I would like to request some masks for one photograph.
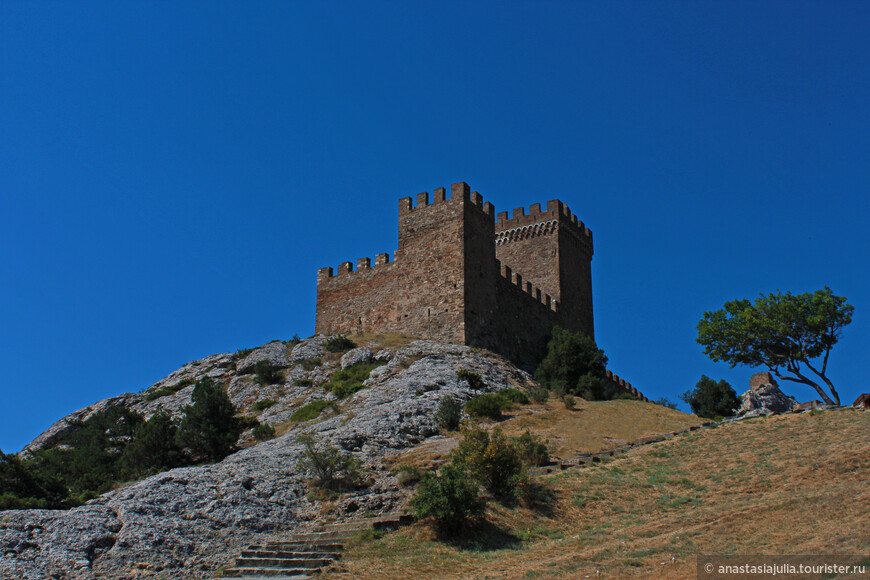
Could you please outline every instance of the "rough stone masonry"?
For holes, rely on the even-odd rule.
[[[518,363],[532,366],[541,360],[554,324],[594,337],[591,277],[592,233],[559,199],[531,206],[528,214],[523,207],[496,215],[494,206],[463,182],[452,184],[449,199],[444,188],[435,189],[432,202],[427,191],[417,195],[415,207],[411,196],[399,200],[398,248],[391,263],[388,253],[378,254],[372,266],[370,258],[340,264],[336,274],[331,267],[318,270],[316,332],[324,334],[353,333],[400,333],[459,344],[476,346],[495,351]]]

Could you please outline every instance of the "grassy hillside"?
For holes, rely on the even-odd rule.
[[[847,409],[827,412],[752,419],[684,434],[667,441],[637,448],[609,462],[542,477],[553,497],[546,509],[492,507],[478,533],[452,543],[439,542],[422,522],[377,539],[361,539],[348,548],[340,569],[322,575],[323,580],[382,578],[442,579],[447,578],[581,578],[589,576],[655,578],[694,578],[696,554],[869,554],[867,507],[870,503],[870,412]],[[512,419],[504,427],[520,429],[525,421],[575,440],[566,449],[586,440],[587,450],[596,450],[593,414],[632,409],[639,413],[654,406],[622,401],[587,404],[572,416],[553,407]],[[637,417],[606,437],[627,439],[647,433]]]

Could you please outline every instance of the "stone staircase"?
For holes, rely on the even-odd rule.
[[[321,524],[311,532],[295,534],[283,539],[250,546],[235,559],[235,566],[223,570],[219,578],[268,578],[290,580],[304,580],[334,564],[340,558],[346,541],[364,530],[392,530],[412,522],[413,518],[409,516],[384,516],[372,518],[363,518],[344,523]]]

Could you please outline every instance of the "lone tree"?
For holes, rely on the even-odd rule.
[[[850,323],[854,307],[846,303],[846,298],[833,295],[829,287],[814,292],[797,295],[777,293],[766,296],[762,295],[752,303],[746,299],[727,302],[722,310],[707,312],[698,324],[698,343],[704,346],[704,353],[714,361],[726,361],[733,367],[739,365],[754,367],[765,366],[779,378],[808,385],[814,388],[826,403],[840,405],[840,399],[831,381],[826,375],[830,352],[839,339],[842,329]],[[807,368],[827,385],[833,398],[829,397],[823,387],[807,374]],[[793,376],[784,376],[780,370]],[[821,357],[821,362],[811,362]]]

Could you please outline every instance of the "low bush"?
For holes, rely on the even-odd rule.
[[[336,447],[328,445],[317,445],[313,435],[309,433],[305,433],[298,436],[298,441],[304,445],[303,457],[299,463],[299,469],[313,477],[312,483],[316,486],[334,491],[346,491],[354,488],[360,482],[360,461],[351,455],[342,452]]]
[[[425,475],[423,471],[416,467],[406,465],[402,465],[395,471],[399,484],[403,486],[408,486],[419,482]]]
[[[569,410],[573,410],[576,406],[576,402],[574,396],[569,394],[563,396],[562,400],[565,408]]]
[[[466,467],[489,492],[497,496],[511,496],[516,487],[518,480],[524,471],[525,466],[514,442],[506,437],[497,429],[491,433],[478,427],[465,429],[463,440],[454,452],[453,462]]]
[[[322,360],[319,358],[314,358],[310,359],[301,360],[300,364],[305,371],[311,371],[318,367],[322,364]]]
[[[306,421],[316,418],[328,407],[336,408],[334,401],[330,401],[319,399],[310,402],[297,410],[291,415],[290,419],[293,421]]]
[[[252,434],[254,438],[261,441],[274,438],[276,433],[274,428],[270,425],[266,424],[260,424],[253,428]]]
[[[235,355],[236,359],[240,360],[245,358],[252,353],[254,349],[252,348],[248,348],[244,349],[240,349],[236,351]]]
[[[529,396],[531,400],[537,403],[542,403],[546,402],[549,398],[549,393],[548,389],[542,386],[537,385],[529,389]]]
[[[462,404],[454,397],[449,394],[441,398],[437,409],[434,416],[439,426],[447,431],[454,431],[459,428],[461,418]]]
[[[255,380],[261,384],[275,384],[281,381],[283,377],[279,369],[266,360],[261,360],[256,362],[254,366]]]
[[[483,417],[493,419],[499,419],[502,415],[502,411],[510,405],[509,401],[498,394],[492,393],[480,395],[474,397],[465,403],[464,408],[467,413],[474,417]]]
[[[501,396],[512,403],[523,405],[531,403],[527,394],[515,388],[508,388],[500,391],[497,393]]]
[[[438,530],[442,533],[452,535],[461,530],[469,520],[483,514],[485,504],[479,493],[477,480],[461,466],[453,463],[443,465],[439,474],[426,474],[421,481],[416,495],[411,501],[411,506],[418,518],[432,517]]]
[[[539,466],[550,464],[550,459],[546,442],[537,436],[533,435],[527,430],[523,435],[514,439],[517,452],[524,463],[530,466]]]
[[[480,374],[465,369],[462,369],[456,372],[456,374],[458,380],[466,382],[469,388],[475,391],[481,391],[485,389],[486,385]]]
[[[659,405],[663,406],[667,408],[677,410],[677,403],[670,400],[665,397],[661,397],[654,402]]]
[[[324,343],[324,347],[328,352],[335,353],[345,352],[357,346],[352,340],[343,335],[338,335],[328,338]]]
[[[186,378],[173,385],[161,387],[162,388],[146,392],[144,396],[144,399],[149,402],[165,396],[174,394],[186,387],[195,384],[195,380],[191,378]]]
[[[275,405],[276,401],[269,399],[264,399],[254,403],[251,407],[251,410],[256,412],[264,410],[269,408]]]
[[[299,379],[294,379],[293,383],[295,386],[306,387],[312,386],[313,382],[311,379],[303,378],[297,378]]]

